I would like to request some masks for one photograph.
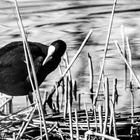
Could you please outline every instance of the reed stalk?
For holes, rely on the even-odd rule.
[[[22,139],[21,138],[22,136],[27,127],[31,120],[33,116],[36,109],[36,106],[34,106],[34,107],[30,113],[26,118],[27,122],[23,122],[18,134],[16,138],[16,140]]]
[[[24,28],[20,14],[20,12],[18,6],[17,0],[15,0],[15,5],[18,19],[19,23],[19,25],[23,41],[23,45],[24,49],[25,57],[27,63],[30,62],[31,66],[32,74],[33,72],[33,77],[35,85],[35,89],[34,89],[32,80],[31,75],[31,71],[29,69],[29,64],[27,64],[27,68],[30,79],[30,81],[32,85],[33,90],[34,92],[36,88],[36,100],[38,104],[39,108],[39,112],[41,112],[41,115],[43,120],[44,128],[46,136],[46,138],[47,140],[49,139],[46,126],[45,118],[43,110],[42,105],[41,97],[39,91],[37,79],[36,75],[33,61],[29,47],[25,32]]]
[[[28,55],[29,50],[30,52],[29,48],[27,38],[25,33],[24,26],[22,22],[22,20],[18,6],[18,4],[17,0],[15,0],[15,5],[18,21],[18,25],[21,35],[23,41],[23,45],[25,57],[27,69],[29,77],[33,91],[35,91],[35,89],[31,76],[30,66],[29,62],[31,61],[29,59],[30,55],[29,57],[30,53]]]
[[[16,140],[15,131],[13,134],[13,140]]]
[[[130,87],[131,101],[131,123],[134,124],[134,91],[132,85],[132,76],[130,71]],[[130,56],[129,63],[132,68],[131,57],[131,52],[129,47],[129,54],[130,52],[129,56],[129,58]],[[133,125],[131,126],[130,135],[133,136],[133,129],[134,131],[133,127],[134,129]]]
[[[57,121],[56,123],[53,123],[53,126],[48,130],[48,134],[52,132],[58,125]],[[44,138],[45,136],[45,134],[41,135],[43,136],[38,136],[32,139],[35,140],[40,140]]]
[[[102,90],[104,93],[105,89],[105,74],[103,70],[102,77]]]
[[[76,129],[76,140],[79,140],[79,134],[78,121],[77,109],[75,109],[75,117]]]
[[[69,125],[70,125],[70,139],[73,140],[73,125],[72,125],[72,108],[71,108],[71,103],[70,103],[71,101],[70,101],[70,98],[68,102],[68,107],[69,107]],[[69,93],[70,94],[70,93]],[[70,96],[70,95],[69,96]]]
[[[129,39],[130,38],[126,37],[126,42],[128,50],[128,59],[131,69],[132,67],[132,57],[131,48],[129,43]],[[130,72],[130,87],[132,87],[132,83],[133,77],[131,71]]]
[[[58,129],[59,134],[62,140],[65,140],[63,134],[62,136],[62,132],[61,129]]]
[[[67,51],[65,53],[65,61],[66,69],[68,67],[69,63],[69,57]],[[72,76],[70,68],[68,71],[69,80],[72,81]],[[63,75],[63,74],[62,73],[62,75]]]
[[[10,100],[12,100],[13,97],[9,97],[11,98],[5,99],[7,100],[3,102],[1,106],[0,104],[0,109],[6,105]]]
[[[61,111],[63,107],[64,97],[65,90],[64,79],[62,81],[62,90],[61,103]],[[59,67],[60,74],[62,77],[62,70],[60,64]]]
[[[92,59],[89,53],[88,54],[88,61],[89,67],[90,81],[90,86],[89,84],[91,95],[90,93],[90,97],[93,104],[93,85],[94,79],[93,72],[93,68]]]
[[[70,69],[68,70],[69,84],[70,89],[69,87],[70,93],[69,91],[70,95],[70,103],[72,107],[73,98],[73,94],[72,96],[73,92],[72,93],[73,90],[72,77]],[[69,53],[65,52],[65,62],[66,68],[67,68],[69,64],[69,59],[68,54]],[[63,75],[63,74],[62,73],[62,75]],[[63,79],[62,78],[62,80],[63,80]]]
[[[95,122],[94,120],[95,124],[95,128],[96,132],[98,130],[97,127],[98,129],[97,124],[97,117],[96,108],[97,107],[93,106],[94,118]]]
[[[64,61],[66,69],[67,68],[69,63],[69,60],[67,51],[66,50],[64,57]],[[71,72],[69,69],[68,72],[69,81],[72,81],[72,77]],[[64,90],[64,85],[62,88],[62,91],[63,93],[65,89]],[[62,84],[64,84],[64,77],[62,80]],[[62,100],[64,98],[64,94],[62,93]],[[61,72],[61,78],[63,74],[62,73],[62,69]],[[61,106],[63,103],[62,101]],[[56,88],[57,88],[57,87],[56,86]]]
[[[54,123],[54,124],[50,129],[48,132],[49,133],[53,131],[58,125],[58,122]]]
[[[62,104],[64,104],[64,100],[65,90],[65,80],[63,78],[62,83],[62,91],[61,104],[61,110],[62,110],[64,105]]]
[[[103,131],[103,116],[102,111],[103,113],[103,108],[100,104],[98,107],[99,120],[99,123],[100,133],[104,132]]]
[[[103,134],[105,135],[107,130],[107,126],[109,113],[109,82],[108,78],[105,77],[105,119],[104,123]],[[103,137],[102,137],[102,140],[106,139]]]
[[[74,56],[70,63],[69,64],[64,72],[60,78],[57,83],[57,87],[58,85],[59,87],[62,80],[65,76],[72,66],[73,64],[76,60],[85,46],[93,31],[92,28],[88,33],[81,45],[77,52]],[[50,92],[48,96],[48,99],[52,97],[52,93],[53,95],[55,91],[55,85]]]
[[[67,111],[68,105],[68,76],[66,76],[65,81],[65,97],[64,110],[64,116],[63,116],[65,120],[66,118]]]
[[[60,112],[59,107],[59,93],[57,85],[56,87],[56,92],[55,90],[56,94],[56,107],[58,112]]]
[[[81,94],[79,92],[78,97],[78,110],[81,110]]]
[[[115,10],[117,2],[117,0],[114,0],[112,11],[109,25],[107,36],[105,45],[103,59],[102,58],[102,63],[99,76],[98,85],[97,84],[96,94],[94,98],[93,104],[96,106],[96,104],[99,92],[101,84],[102,74],[104,70],[106,56],[108,48],[110,38],[111,32],[113,21]]]
[[[127,59],[126,47],[125,42],[124,28],[123,24],[122,26],[121,24],[121,35],[122,39],[123,53],[124,57]],[[127,87],[127,66],[128,65],[124,64],[124,89],[128,88]]]
[[[140,88],[140,82],[133,70],[130,65],[127,61],[123,54],[119,45],[117,41],[115,41],[115,44],[117,48],[119,53],[124,61],[128,67],[133,76],[137,83]]]
[[[7,105],[7,112],[11,114],[13,111],[13,106],[12,99],[14,98],[10,97],[12,98],[7,102],[6,107]]]
[[[134,96],[133,89],[130,89],[131,99],[131,123],[134,124]],[[131,132],[130,130],[131,137],[133,134],[133,128],[135,127],[131,126]]]
[[[76,80],[74,81],[73,92],[75,100],[76,102],[77,100],[77,81]]]
[[[73,91],[72,88],[73,90],[72,82],[73,81],[69,80],[69,98],[71,107],[72,109],[73,98],[72,93],[73,95]]]
[[[117,79],[114,79],[113,82],[113,90],[112,95],[111,106],[111,110],[110,121],[109,134],[111,134],[112,129],[112,124],[113,126],[113,131],[114,129],[113,133],[114,131],[114,136],[117,137],[116,125],[115,116],[115,104],[118,93],[117,95]]]
[[[34,105],[36,104],[34,103],[29,106],[18,111],[14,113],[10,114],[7,116],[1,119],[0,118],[0,122],[6,119],[14,116],[15,115],[16,115],[21,112],[27,109],[28,109]]]
[[[84,102],[85,111],[86,115],[87,125],[88,130],[90,130],[90,128],[89,118],[88,113],[87,106]]]
[[[62,76],[63,77],[64,77],[73,64],[78,57],[85,46],[93,31],[91,28],[90,30],[85,38],[77,52],[69,64],[67,68],[64,72]]]

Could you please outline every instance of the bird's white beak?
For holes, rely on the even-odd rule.
[[[53,45],[50,45],[48,49],[48,54],[44,60],[42,65],[45,65],[52,57],[53,52],[54,54],[55,48]]]

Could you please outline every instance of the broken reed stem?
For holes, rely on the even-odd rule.
[[[128,67],[133,76],[137,83],[140,88],[140,82],[133,70],[130,65],[127,61],[123,54],[119,45],[117,41],[115,41],[115,45],[117,48],[119,53],[124,61]]]
[[[115,103],[117,95],[117,79],[114,79],[113,82],[113,90],[112,95],[111,106],[111,110],[110,121],[109,134],[111,134],[112,128],[113,127],[114,136],[117,137],[116,125],[115,116]]]
[[[114,135],[117,139],[117,134],[116,125],[115,112],[115,104],[116,98],[119,98],[115,96],[119,96],[118,95],[117,91],[118,93],[117,88],[117,79],[115,79],[114,82],[114,88],[115,92],[114,90],[114,96],[112,97],[113,103],[113,108],[112,112],[113,116],[113,131],[114,129],[113,133],[114,131]]]
[[[93,73],[93,68],[92,59],[89,53],[88,54],[88,59],[89,67],[90,81],[90,87],[89,85],[90,89],[90,92],[93,93],[93,82],[94,78]],[[90,97],[93,104],[93,94],[90,94]]]
[[[109,113],[109,81],[107,77],[105,77],[105,119],[104,123],[103,134],[105,135],[107,130],[107,126]],[[102,137],[102,140],[104,140],[104,137]]]
[[[134,121],[134,97],[132,85],[132,80],[133,78],[131,70],[130,73],[130,85],[129,83],[130,88],[131,100],[131,122],[133,125]],[[126,42],[128,50],[128,59],[130,67],[132,68],[132,58],[131,47],[130,46],[128,37],[126,37]],[[132,125],[130,134],[133,135],[133,127]]]
[[[77,109],[75,107],[75,117],[76,129],[76,140],[79,140],[79,134],[78,121]]]
[[[61,111],[63,108],[64,99],[65,91],[65,82],[63,78],[62,83],[62,90],[61,94],[62,92],[61,103]]]
[[[127,59],[126,47],[125,42],[124,28],[123,24],[122,26],[121,24],[121,32],[122,40],[123,50],[123,54],[126,59]],[[124,71],[125,69],[124,76],[124,89],[128,88],[127,87],[127,66],[128,65],[124,64]]]
[[[64,57],[64,61],[66,69],[67,68],[69,64],[69,60],[67,51],[66,50]],[[70,86],[70,90],[72,90],[73,86],[72,85],[72,79],[71,72],[72,71],[68,70],[68,78]],[[63,83],[64,79],[64,77],[62,80]],[[61,78],[62,76],[64,74],[61,74]],[[71,98],[70,100],[72,101]],[[57,87],[56,86],[56,88],[57,88]],[[71,93],[71,92],[70,91],[70,93]],[[63,96],[63,95],[62,94],[62,96]]]
[[[12,100],[13,97],[8,98],[8,100],[5,96],[6,100],[7,101],[4,101],[0,107],[0,109],[6,105],[10,100]]]
[[[13,140],[16,140],[16,136],[14,135],[16,135],[14,131],[13,136]]]
[[[56,94],[56,107],[58,112],[60,112],[59,107],[59,93],[57,85],[56,86],[56,92],[55,90]]]
[[[130,89],[131,99],[131,123],[134,124],[134,96],[133,89]],[[130,132],[131,136],[133,136],[133,126],[132,124]]]
[[[43,118],[39,117],[40,125],[40,134],[41,140],[43,140],[43,136],[41,135],[43,135],[42,126],[43,122],[42,124],[42,119]],[[41,115],[41,113],[38,114]]]
[[[81,110],[81,94],[79,92],[78,97],[78,110]]]
[[[48,132],[49,133],[53,131],[58,125],[58,122],[54,123],[54,124],[50,129]]]
[[[99,92],[101,84],[102,74],[104,70],[105,61],[108,48],[110,38],[111,32],[113,21],[115,10],[117,2],[117,0],[114,0],[113,7],[110,20],[108,31],[105,45],[103,58],[102,61],[101,70],[100,71],[98,83],[96,91],[96,94],[94,98],[93,104],[96,106],[97,99]]]
[[[70,97],[69,98],[71,107],[72,109],[73,98],[72,93],[73,95],[72,87],[73,89],[72,85],[72,81],[70,79],[69,81],[69,95]]]
[[[68,67],[69,63],[69,59],[67,51],[65,53],[65,61],[66,69]],[[70,69],[68,71],[69,80],[72,81],[72,77]],[[62,73],[62,75],[63,75],[63,74]]]
[[[70,130],[70,134],[71,140],[73,140],[73,131],[72,118],[72,101],[71,96],[72,98],[71,94],[72,96],[71,83],[72,85],[71,80],[70,82],[68,77],[68,84],[69,90],[68,95],[69,93],[68,98],[69,96],[68,101],[69,115],[69,120]]]
[[[11,113],[9,114],[13,113],[13,105],[12,98],[7,104],[8,109],[8,113]]]
[[[13,97],[5,95],[1,93],[0,96],[1,105],[0,106],[0,110],[2,107],[5,114],[9,114],[10,112],[10,115],[13,111],[12,99]]]
[[[84,102],[85,111],[86,115],[87,125],[88,130],[90,130],[90,128],[89,118],[88,113],[87,106]]]
[[[19,132],[16,138],[16,140],[19,140],[22,136],[28,125],[32,118],[36,108],[36,105],[35,105],[31,112],[30,112],[26,118],[27,122],[23,122]]]
[[[64,95],[65,91],[64,78],[62,81],[62,90],[61,94],[62,92],[61,101],[61,109],[62,111],[64,100]],[[61,77],[62,75],[62,70],[60,64],[59,66],[59,70]]]
[[[87,140],[88,136],[91,135],[101,137],[105,139],[112,140],[120,140],[120,139],[112,137],[112,136],[101,134],[103,133],[94,132],[90,130],[86,132],[85,133],[85,140]]]
[[[59,87],[62,80],[65,76],[66,74],[72,66],[73,64],[76,60],[80,54],[87,42],[91,35],[93,31],[91,28],[90,30],[82,43],[80,47],[75,55],[66,69],[60,78],[57,83],[57,87],[58,85]],[[53,93],[54,95],[55,89],[55,85],[50,92],[48,98],[52,96]]]
[[[64,77],[73,64],[78,57],[81,52],[82,51],[84,47],[91,35],[93,31],[91,28],[83,42],[82,43],[79,49],[73,58],[65,71],[62,76],[63,77]]]
[[[62,135],[63,131],[62,133],[61,129],[58,129],[59,134],[62,140],[65,140],[63,134]]]
[[[94,120],[95,124],[95,131],[98,131],[97,122],[97,117],[96,108],[97,107],[93,106],[94,118],[95,122]]]
[[[52,127],[48,130],[48,134],[52,132],[58,125],[58,122],[54,123]],[[38,136],[33,139],[34,140],[42,140],[43,137],[45,137],[45,134],[41,135],[43,136]]]
[[[102,89],[104,93],[105,90],[105,75],[103,70],[102,77]]]
[[[31,107],[35,105],[35,103],[34,103],[29,106],[18,111],[12,114],[10,114],[7,116],[1,119],[0,118],[0,122],[4,120],[13,116],[18,115],[18,113],[19,113],[25,110],[30,108]]]
[[[64,80],[63,78],[62,85],[62,90],[61,94],[60,98],[61,96],[60,103],[60,110],[63,110],[64,104],[64,96],[65,92],[64,85]]]
[[[65,95],[64,93],[65,98],[64,109],[64,120],[66,117],[68,105],[68,83],[69,85],[68,80],[68,76],[66,76],[65,81]]]
[[[70,99],[68,100],[69,114],[69,120],[70,130],[70,134],[71,140],[73,140],[73,131],[72,118],[72,110],[71,106]],[[69,94],[70,94],[70,93],[69,92]]]
[[[77,100],[77,81],[76,80],[74,81],[73,92],[75,100],[76,102]]]
[[[132,90],[131,92],[131,114],[132,120],[131,118],[132,125],[134,122],[134,95]]]
[[[103,131],[103,116],[102,111],[103,113],[103,108],[100,104],[98,107],[99,120],[99,123],[100,133],[104,132]]]
[[[68,71],[69,82],[70,86],[70,90],[72,90],[69,92],[72,93],[73,88],[72,81],[72,77],[70,69]],[[68,53],[66,51],[65,54],[65,61],[66,69],[68,67],[69,63]],[[71,96],[70,100],[71,100],[72,103],[72,95],[70,93]],[[62,75],[63,75],[63,74],[62,73]]]
[[[129,39],[130,38],[126,37],[126,42],[128,50],[128,59],[131,69],[132,67],[132,57],[131,48],[129,43]],[[132,72],[130,70],[130,88],[132,84],[133,75],[132,77]]]
[[[34,88],[33,87],[33,91],[35,91],[36,94],[36,98],[38,106],[39,106],[38,109],[39,107],[39,112],[41,112],[41,114],[43,121],[45,131],[46,137],[47,140],[49,139],[46,126],[45,118],[43,110],[42,105],[41,97],[39,91],[37,79],[36,75],[33,61],[29,47],[25,33],[24,28],[20,14],[18,6],[17,0],[15,0],[15,5],[18,18],[19,24],[20,29],[23,41],[24,51],[26,59],[27,64],[29,61],[31,65],[32,74],[33,72],[33,77],[35,84],[35,88],[37,90],[34,90]],[[29,70],[28,72],[30,79],[31,84],[33,83],[31,77],[31,71]],[[26,69],[29,69],[29,66],[28,64],[27,66],[28,68]]]

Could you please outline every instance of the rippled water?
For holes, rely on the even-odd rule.
[[[89,81],[89,75],[87,53],[89,52],[91,55],[93,60],[95,79],[94,84],[97,85],[97,80],[100,69],[100,64],[102,61],[103,52],[110,18],[112,8],[113,0],[102,0],[98,1],[92,0],[28,0],[19,0],[19,5],[24,25],[28,35],[28,40],[33,41],[42,42],[40,43],[48,44],[57,39],[62,39],[67,42],[70,61],[78,49],[84,38],[88,32],[92,27],[93,33],[92,35],[77,61],[75,63],[72,68],[72,74],[74,80],[75,78],[78,82],[78,86],[79,90],[83,90],[88,91]],[[114,44],[113,40],[118,40],[120,44],[122,44],[121,35],[121,25],[125,26],[124,27],[124,31],[125,35],[129,37],[130,43],[132,49],[133,63],[133,67],[137,75],[140,76],[139,73],[140,64],[139,61],[140,56],[139,52],[140,48],[140,35],[139,31],[140,27],[140,0],[118,0],[118,3],[116,9],[110,43],[106,61],[105,70],[105,75],[110,78],[110,88],[112,85],[112,81],[115,76],[118,80],[119,100],[117,107],[118,112],[121,111],[130,111],[130,93],[124,91],[123,87],[124,71],[124,63],[121,58]],[[6,1],[0,1],[0,41],[1,47],[9,42],[17,40],[21,40],[19,29],[18,29],[14,11],[14,4],[10,3],[11,2],[4,0]],[[57,69],[53,74],[49,75],[46,81],[47,85],[53,85],[59,76]],[[135,93],[135,107],[136,111],[139,111],[140,97],[138,89]],[[15,102],[16,106],[21,107],[22,106],[21,102],[17,102],[17,98],[19,101],[19,97],[15,97]],[[54,73],[58,73],[58,77],[54,77]],[[88,97],[86,102],[90,102]],[[20,97],[21,99],[25,97]]]

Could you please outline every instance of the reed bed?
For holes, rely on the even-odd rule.
[[[87,59],[89,63],[89,91],[81,91],[77,89],[77,82],[72,79],[72,74],[70,70],[76,60],[85,46],[92,33],[92,28],[88,33],[81,45],[79,49],[71,61],[69,61],[68,52],[65,55],[64,61],[65,65],[65,69],[63,70],[59,66],[60,74],[60,78],[53,87],[50,92],[47,91],[44,97],[44,104],[40,96],[38,85],[36,84],[36,87],[33,86],[34,91],[36,94],[36,102],[33,104],[23,109],[13,113],[11,108],[9,108],[10,115],[0,114],[0,139],[23,140],[29,139],[36,140],[44,139],[69,140],[102,140],[109,139],[107,140],[140,139],[140,113],[136,113],[134,110],[134,79],[136,82],[139,88],[140,87],[140,83],[132,67],[132,62],[131,49],[128,37],[125,38],[122,29],[121,34],[122,32],[123,52],[117,41],[115,41],[114,47],[116,46],[121,57],[125,64],[125,72],[124,89],[129,88],[131,96],[131,112],[127,114],[116,113],[116,105],[118,101],[118,89],[117,85],[118,81],[117,78],[113,79],[113,89],[111,94],[110,89],[110,79],[105,75],[104,70],[106,55],[108,48],[111,31],[115,9],[118,0],[114,0],[114,2],[110,22],[103,57],[103,61],[101,65],[101,70],[99,76],[99,81],[96,90],[94,86],[93,86],[96,81],[94,79],[94,68],[92,58],[89,53]],[[16,0],[15,0],[16,4],[18,19],[19,21],[21,34],[23,39],[23,43],[25,48],[25,55],[28,59],[26,61],[32,65],[32,69],[31,70],[27,64],[27,68],[30,76],[30,70],[34,74],[34,83],[38,83],[36,82],[36,76],[34,72],[34,66],[32,61],[32,57],[30,51],[28,47],[28,43],[20,15],[18,7]],[[56,93],[56,102],[53,102],[50,106],[53,112],[51,114],[47,114],[47,112],[43,112],[43,108],[45,109],[46,105],[53,98],[54,93]],[[84,103],[84,108],[82,108],[81,103],[82,94],[90,96],[91,100],[88,104]],[[0,108],[3,112],[5,107],[7,107],[7,103],[11,103],[12,98],[6,97],[0,106]],[[98,103],[98,99],[100,92],[104,93],[102,101],[105,105]],[[100,89],[101,82],[103,83],[104,87],[102,92]],[[128,69],[129,71],[130,78],[127,77]],[[32,79],[30,79],[32,84],[33,83]],[[129,81],[129,86],[126,85]],[[77,106],[73,107],[75,103]],[[125,51],[127,47],[128,51]],[[60,95],[62,97],[60,100]]]

